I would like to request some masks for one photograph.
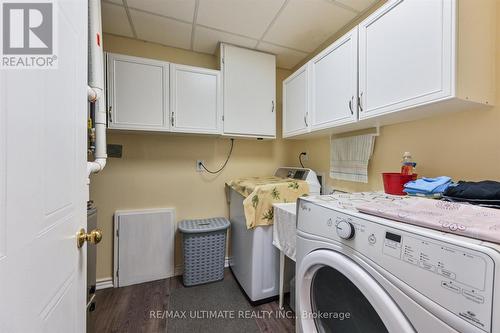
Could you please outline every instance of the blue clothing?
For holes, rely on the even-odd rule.
[[[443,193],[452,183],[450,177],[442,176],[441,177],[431,178],[426,178],[426,177],[412,181],[411,181],[404,185],[405,189],[403,190],[408,194],[414,194],[412,195],[421,194],[425,195],[432,194]]]

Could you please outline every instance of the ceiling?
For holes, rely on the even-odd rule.
[[[362,13],[375,4],[379,0],[102,0],[103,32],[123,36],[213,55],[220,41],[272,53],[277,56],[277,66],[288,69],[292,68],[343,27]]]

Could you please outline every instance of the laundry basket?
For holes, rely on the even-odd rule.
[[[224,276],[224,269],[226,242],[226,233],[230,223],[226,218],[220,217],[194,220],[184,220],[179,223],[179,229],[183,236],[184,269],[183,282],[184,286],[190,286],[222,280]]]

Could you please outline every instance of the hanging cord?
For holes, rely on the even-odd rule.
[[[214,174],[216,174],[222,171],[226,166],[231,156],[233,150],[234,144],[234,140],[235,139],[231,138],[231,143],[230,150],[229,152],[226,160],[222,166],[222,167],[215,171],[212,171],[206,168],[206,167],[201,161],[200,164],[203,168],[203,169],[209,173]]]
[[[301,152],[299,155],[299,161],[302,168],[306,168],[305,167],[303,164],[302,160],[302,156],[306,156],[308,154],[305,152]]]

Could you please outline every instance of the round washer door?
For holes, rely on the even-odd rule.
[[[378,283],[365,270],[352,260],[337,252],[329,250],[318,250],[308,254],[301,262],[298,273],[297,285],[298,301],[301,311],[297,314],[303,332],[358,332],[362,333],[391,332],[415,332],[412,326],[392,299]]]

